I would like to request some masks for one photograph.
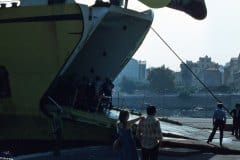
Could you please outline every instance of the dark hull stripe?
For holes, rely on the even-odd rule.
[[[31,17],[21,18],[4,19],[2,19],[0,20],[0,24],[11,23],[18,23],[35,22],[43,22],[54,21],[58,21],[75,20],[82,20],[82,15],[80,14],[69,14],[67,15],[60,15],[44,16]]]

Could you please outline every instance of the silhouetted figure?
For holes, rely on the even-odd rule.
[[[112,91],[114,87],[114,85],[110,79],[108,78],[106,78],[104,83],[102,85],[102,95],[104,95],[103,103],[104,101],[104,103],[108,103],[110,106],[111,108],[112,106]]]
[[[102,83],[103,83],[100,77],[98,76],[96,76],[95,80],[94,84],[95,82],[95,92],[97,96],[100,96],[102,93],[101,94],[102,90]]]
[[[146,119],[142,119],[139,123],[137,131],[137,135],[141,143],[142,151],[142,160],[157,160],[158,158],[160,144],[163,138],[159,120],[158,121],[155,117],[156,113],[156,109],[155,106],[149,105],[147,108],[147,117]]]
[[[223,133],[226,122],[226,114],[224,110],[223,109],[223,105],[222,103],[218,103],[217,105],[217,109],[214,111],[213,118],[213,128],[212,132],[209,137],[207,143],[211,142],[215,134],[217,129],[219,128],[220,134],[220,145],[222,148]]]
[[[239,138],[240,136],[240,104],[236,104],[236,137]]]
[[[104,95],[107,96],[111,97],[112,95],[112,89],[114,88],[114,84],[112,82],[109,78],[106,78],[105,81],[102,86],[103,92]]]
[[[237,123],[237,106],[240,104],[236,104],[235,107],[230,113],[233,119],[232,126],[232,135],[238,136]]]

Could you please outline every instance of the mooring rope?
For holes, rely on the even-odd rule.
[[[209,88],[194,72],[193,71],[183,60],[177,53],[160,35],[152,26],[151,29],[160,39],[168,48],[181,62],[192,74],[203,86],[210,94],[217,102],[222,103],[222,102]],[[228,111],[228,107],[227,109],[223,103],[223,108],[232,116],[229,110]]]

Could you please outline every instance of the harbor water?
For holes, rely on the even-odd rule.
[[[157,108],[159,116],[174,117],[181,117],[204,118],[211,118],[216,106],[216,100],[211,97],[211,96],[207,94],[188,96],[190,97],[180,97],[177,95],[155,95],[151,96],[145,95],[131,95],[123,94],[118,96],[114,96],[113,100],[113,104],[120,107],[121,108],[127,108],[131,110],[135,110],[135,111],[144,113],[145,112],[146,104],[152,104],[157,106]],[[224,95],[220,94],[222,95],[217,95],[218,97],[230,111],[233,109],[235,104],[240,102],[240,95]]]

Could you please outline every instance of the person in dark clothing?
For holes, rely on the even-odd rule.
[[[239,138],[240,136],[240,105],[238,102],[236,105],[236,137]]]
[[[222,103],[218,103],[217,105],[217,109],[214,111],[213,120],[213,128],[212,132],[209,137],[207,143],[210,143],[212,140],[215,134],[217,129],[219,128],[220,134],[220,145],[222,148],[223,133],[226,122],[226,114],[224,110],[223,109],[223,105]]]
[[[112,81],[108,78],[107,77],[102,87],[103,91],[103,93],[106,97],[107,96],[111,97],[112,95],[112,90],[114,87],[114,83],[113,85]]]
[[[106,78],[105,81],[102,86],[102,90],[103,94],[105,97],[105,102],[106,100],[111,107],[112,105],[112,91],[114,87],[114,85],[110,79],[108,78]]]
[[[236,104],[235,107],[230,113],[233,119],[232,126],[232,135],[238,136],[236,135],[238,135],[237,126],[237,106],[240,104]]]

